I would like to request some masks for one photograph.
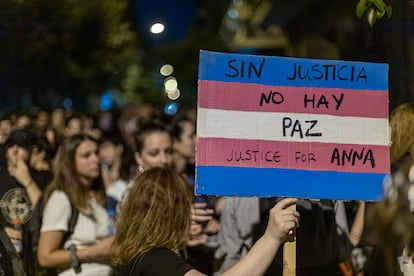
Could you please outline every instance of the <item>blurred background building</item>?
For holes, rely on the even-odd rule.
[[[200,49],[240,53],[389,63],[390,109],[402,102],[413,100],[413,3],[408,0],[393,0],[385,1],[393,7],[393,16],[378,21],[371,27],[365,19],[356,17],[357,1],[341,0],[174,0],[87,0],[1,0],[0,5],[0,111],[4,112],[23,109],[53,109],[57,107],[71,108],[79,110],[106,110],[131,104],[150,103],[172,112],[179,107],[196,107],[198,54]]]

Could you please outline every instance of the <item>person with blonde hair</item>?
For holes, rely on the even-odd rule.
[[[403,251],[402,245],[397,252],[392,252],[392,256],[384,256],[384,245],[388,240],[394,236],[391,230],[384,236],[384,232],[377,234],[382,231],[384,225],[390,226],[393,223],[396,209],[390,211],[383,207],[389,205],[388,203],[380,202],[360,202],[350,232],[351,243],[359,249],[358,259],[367,261],[358,265],[358,269],[359,275],[395,275],[392,273],[399,273],[397,261],[397,255]],[[390,147],[390,161],[392,173],[398,175],[404,179],[409,179],[409,171],[414,162],[414,104],[407,102],[399,105],[391,111],[389,121],[391,146]],[[414,267],[412,261],[400,265],[405,267],[410,266]],[[387,191],[385,191],[385,195],[383,200],[387,201]],[[393,212],[392,216],[386,215]],[[404,252],[406,258],[408,252]],[[390,257],[394,259],[390,263]],[[387,221],[388,225],[383,221]]]
[[[156,167],[146,170],[138,176],[127,197],[117,223],[117,231],[112,247],[112,263],[114,267],[115,275],[180,275],[191,276],[204,275],[195,269],[180,256],[187,244],[191,220],[191,214],[192,192],[184,176],[169,168]],[[265,233],[256,243],[245,257],[222,275],[262,275],[275,256],[278,249],[288,238],[289,231],[293,231],[299,224],[299,212],[287,208],[298,200],[289,197],[279,202],[270,212],[269,222]]]
[[[170,133],[164,124],[160,123],[156,118],[154,119],[140,122],[139,130],[135,134],[135,143],[134,158],[137,165],[137,175],[138,175],[148,169],[155,167],[166,167],[173,168],[173,139]],[[192,247],[207,243],[207,235],[202,232],[202,224],[212,219],[213,210],[208,208],[206,203],[194,202],[191,209],[193,213],[193,219],[191,227],[191,235],[188,241],[188,245]],[[131,182],[123,196],[128,193],[130,188],[135,182]],[[123,204],[121,200],[121,202],[118,209],[121,209]]]
[[[391,164],[400,163],[404,159],[408,157],[411,163],[414,159],[414,108],[413,104],[409,103],[404,103],[393,109],[390,115],[391,142],[390,153],[390,158]]]

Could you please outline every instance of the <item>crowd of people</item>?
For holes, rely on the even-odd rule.
[[[414,107],[406,103],[391,113],[390,122],[392,129],[391,161],[394,171],[401,173],[405,177],[388,186],[386,203],[345,202],[334,200],[207,196],[194,194],[195,177],[196,109],[183,110],[172,117],[149,105],[130,106],[120,111],[109,111],[92,114],[61,109],[39,111],[35,114],[21,113],[4,114],[0,119],[0,240],[0,275],[275,275],[283,275],[283,244],[295,235],[297,258],[296,275],[407,275],[412,269],[411,249],[414,238],[398,229],[393,229],[393,219],[398,218],[395,207],[396,202],[410,202],[398,205],[407,220],[402,223],[405,230],[413,231],[409,214],[414,208],[413,192],[406,187],[414,177],[414,168],[410,171],[414,154]],[[398,242],[391,252],[384,247],[378,233],[396,230],[394,237]],[[389,191],[401,191],[390,200]],[[386,219],[379,216],[388,212],[394,215]],[[38,219],[39,229],[33,229],[34,221]],[[36,230],[39,234],[38,241],[34,240]],[[295,203],[296,211],[288,208]]]

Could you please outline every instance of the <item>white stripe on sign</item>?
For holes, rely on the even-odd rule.
[[[208,137],[242,139],[252,139],[276,141],[313,142],[347,144],[380,145],[389,145],[389,136],[388,119],[384,118],[352,117],[342,117],[329,115],[315,114],[254,112],[238,111],[199,108],[197,120],[198,124],[197,129],[197,135],[200,137]]]

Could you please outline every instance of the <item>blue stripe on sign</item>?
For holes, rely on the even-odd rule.
[[[230,196],[257,196],[261,197],[276,196],[283,196],[300,198],[323,199],[354,200],[380,200],[383,194],[383,181],[389,174],[359,173],[333,172],[266,168],[252,168],[209,166],[196,166],[196,194],[200,194]]]
[[[254,83],[269,85],[304,87],[339,88],[348,89],[381,90],[388,90],[388,65],[378,63],[352,62],[336,60],[309,59],[252,55],[247,55],[223,53],[206,51],[200,51],[199,70],[199,79],[229,82]]]

